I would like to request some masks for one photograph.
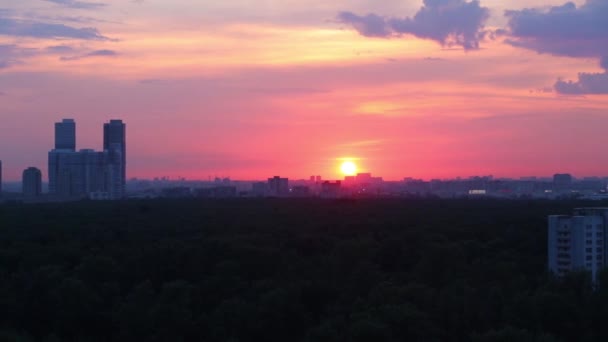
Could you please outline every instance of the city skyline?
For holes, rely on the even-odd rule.
[[[203,180],[215,175],[247,180],[261,180],[277,175],[301,180],[316,174],[328,179],[342,179],[341,162],[352,159],[360,172],[370,172],[391,181],[405,178],[442,179],[483,175],[512,178],[570,173],[577,177],[607,176],[608,157],[602,149],[608,142],[604,129],[608,114],[608,31],[603,23],[608,15],[608,3],[602,0],[482,1],[452,0],[337,1],[330,4],[319,0],[301,2],[269,0],[260,4],[239,0],[217,3],[188,0],[100,1],[55,1],[25,0],[0,5],[0,112],[4,121],[0,128],[0,152],[4,181],[18,181],[26,167],[40,167],[46,180],[46,151],[54,144],[52,125],[62,117],[74,118],[78,124],[79,147],[103,146],[98,124],[119,117],[130,124],[129,145],[122,155],[129,168],[128,177],[149,178],[164,176]]]

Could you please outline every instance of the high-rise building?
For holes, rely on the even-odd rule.
[[[2,176],[2,162],[0,159],[0,197],[2,197],[2,181],[3,183]]]
[[[30,167],[23,171],[22,180],[23,193],[24,197],[29,199],[39,197],[42,191],[42,177],[41,172],[38,168]]]
[[[113,151],[112,157],[119,158],[121,165],[122,186],[124,191],[126,180],[126,126],[122,120],[110,120],[110,122],[104,124],[103,141],[103,149],[106,151]],[[120,152],[119,156],[116,152]]]
[[[104,127],[104,151],[100,152],[89,149],[84,149],[77,152],[70,149],[54,149],[49,152],[48,159],[49,193],[54,196],[61,199],[95,198],[112,199],[124,198],[125,188],[124,173],[125,175],[123,150],[125,145],[124,139],[120,143],[114,136],[117,130],[114,126],[106,128],[107,123]],[[119,122],[122,126],[122,136],[124,137],[124,124],[119,120],[113,120],[110,125],[115,125]]]
[[[66,150],[75,151],[76,147],[76,125],[74,119],[63,119],[62,122],[55,123],[55,150]]]
[[[608,214],[608,208],[579,208],[574,210],[574,215],[555,215],[549,216],[548,225],[548,269],[558,276],[562,276],[572,271],[583,270],[591,272],[592,279],[596,280],[598,274],[606,265],[606,242],[605,237],[607,232]]]

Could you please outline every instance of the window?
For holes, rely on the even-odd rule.
[[[596,257],[596,260],[603,260],[603,255],[599,255],[599,253]]]
[[[590,245],[594,242],[592,240],[586,240],[586,244]]]
[[[591,255],[587,255],[586,258],[587,261],[593,260],[593,256]]]
[[[588,238],[592,238],[593,237],[593,233],[592,232],[588,232],[587,234],[586,232],[586,237]]]
[[[596,235],[598,237],[603,237],[603,232],[597,232]]]
[[[586,248],[586,252],[588,253],[592,253],[593,252],[593,248]]]

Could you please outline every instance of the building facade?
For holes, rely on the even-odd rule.
[[[42,191],[42,173],[38,168],[30,167],[23,171],[22,178],[23,196],[27,199],[37,198],[41,195]]]
[[[555,215],[549,216],[548,225],[548,266],[550,271],[559,276],[563,276],[569,272],[585,270],[590,272],[593,280],[597,280],[597,275],[606,265],[606,243],[605,239],[608,219],[608,208],[579,208],[574,210],[574,215]]]

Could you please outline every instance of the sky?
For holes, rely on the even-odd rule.
[[[608,175],[608,133],[608,0],[565,1],[561,0],[334,0],[171,0],[0,0],[0,158],[3,162],[5,180],[20,180],[22,170],[32,165],[40,168],[46,178],[47,153],[53,146],[53,123],[71,117],[77,122],[77,148],[102,149],[102,123],[121,118],[127,125],[128,177],[146,178],[159,177],[261,179],[276,175],[299,179],[321,174],[325,179],[341,178],[339,165],[344,160],[353,160],[360,170],[395,181],[408,176],[427,179],[491,175],[498,177],[545,176],[564,171],[579,177]]]

